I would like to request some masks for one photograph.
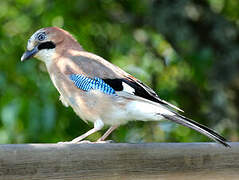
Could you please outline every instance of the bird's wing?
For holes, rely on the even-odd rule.
[[[163,106],[165,110],[156,114],[173,121],[182,125],[193,129],[209,137],[225,146],[230,147],[230,145],[225,141],[228,141],[214,131],[204,126],[173,111],[164,106],[166,105],[175,109],[180,110],[180,109],[173,105],[172,105],[165,101],[161,100],[153,90],[135,78],[119,68],[100,57],[90,53],[82,52],[81,55],[71,57],[71,66],[66,67],[69,77],[74,83],[78,87],[86,91],[92,89],[97,89],[101,91],[106,94],[124,96],[135,100],[146,101],[153,103],[153,104],[158,103]]]
[[[102,79],[102,80],[116,91],[123,91],[149,100],[158,103],[168,106],[172,108],[180,111],[183,112],[182,110],[175,106],[159,98],[159,96],[149,87],[134,77],[130,75],[118,67],[98,56],[88,52],[82,51],[79,55],[73,56],[70,58],[74,64],[69,67],[68,66],[69,72],[73,72],[73,74],[83,75],[91,79],[98,78]]]

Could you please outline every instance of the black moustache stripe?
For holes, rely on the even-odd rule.
[[[41,43],[38,47],[39,50],[44,49],[52,49],[56,47],[56,46],[52,41],[48,41],[48,42]]]

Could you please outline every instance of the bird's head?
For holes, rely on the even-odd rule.
[[[81,47],[73,37],[66,31],[60,28],[56,27],[46,27],[48,28],[44,28],[40,29],[33,34],[28,41],[27,46],[27,51],[22,55],[21,60],[22,61],[35,57],[40,60],[45,62],[46,63],[52,60],[57,54],[61,53],[68,48],[76,47],[81,48]]]

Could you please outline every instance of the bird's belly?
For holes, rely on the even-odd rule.
[[[164,113],[173,114],[168,110],[161,106],[157,104],[144,102],[135,100],[129,101],[128,102],[124,99],[122,104],[119,99],[116,104],[118,105],[112,106],[111,111],[109,111],[109,113],[104,115],[104,121],[106,124],[113,125],[119,125],[127,123],[129,121],[135,120],[144,121],[158,121],[164,118],[160,115],[160,113]]]
[[[112,96],[106,95],[100,92],[96,91],[84,92],[83,91],[75,94],[71,94],[66,98],[68,103],[73,109],[77,115],[78,115],[82,118],[81,119],[89,121],[94,122],[99,119],[101,119],[105,124],[112,125],[111,120],[115,120],[115,117],[111,117],[111,112],[115,111],[115,106],[112,99]],[[115,124],[115,122],[112,123]]]
[[[87,92],[82,96],[77,96],[68,98],[69,103],[76,113],[78,115],[84,120],[94,122],[100,118],[106,125],[120,125],[125,124],[129,121],[135,120],[146,121],[157,121],[162,119],[162,116],[159,115],[159,113],[167,110],[159,106],[152,104],[139,101],[128,101],[128,102],[121,98],[116,96],[111,96],[96,92]]]
[[[76,113],[78,115],[84,120],[94,122],[99,119],[103,121],[105,125],[120,125],[125,124],[129,121],[132,120],[139,120],[138,112],[134,111],[131,110],[131,107],[128,107],[126,102],[124,101],[120,98],[116,96],[110,96],[97,91],[93,91],[89,92],[81,92],[80,96],[79,94],[78,94],[74,96],[70,96],[66,99],[68,99],[68,103],[73,109]]]
[[[120,97],[118,98],[116,97],[112,106],[108,107],[110,109],[103,111],[108,113],[102,114],[102,119],[105,124],[112,125],[121,125],[133,120],[146,121],[158,121],[162,119],[163,117],[159,114],[168,111],[162,107],[156,104],[149,103],[135,100],[129,101],[125,99]]]
[[[102,114],[101,118],[103,122],[107,125],[122,125],[127,123],[129,121],[134,119],[130,119],[129,116],[128,112],[122,109],[117,108],[115,105],[114,107],[110,107],[110,110],[106,113]]]

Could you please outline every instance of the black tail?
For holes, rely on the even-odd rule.
[[[171,120],[182,125],[193,129],[207,136],[215,141],[216,141],[220,143],[226,147],[230,147],[230,145],[228,144],[226,139],[211,129],[194,121],[183,116],[177,113],[175,115],[161,114],[160,115],[167,119]]]

